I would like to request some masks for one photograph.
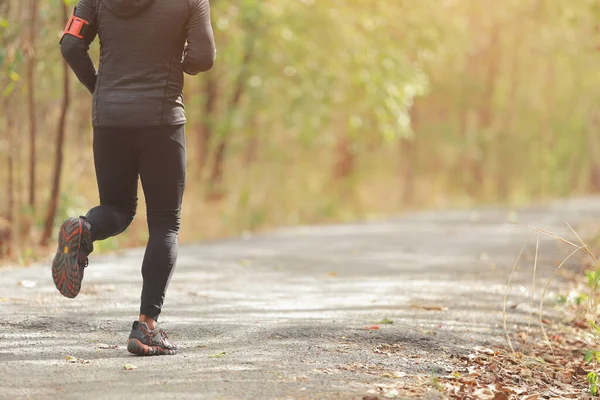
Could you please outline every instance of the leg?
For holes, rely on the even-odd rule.
[[[127,129],[107,128],[95,128],[93,145],[95,166],[100,200],[100,205],[92,209],[87,213],[86,218],[91,226],[90,230],[93,241],[106,239],[121,233],[129,226],[135,216],[137,205],[137,188],[138,174],[134,143],[134,133]]]
[[[93,241],[105,239],[121,232],[130,224],[134,216],[137,203],[137,168],[131,132],[115,129],[94,129],[94,157],[101,205],[91,210],[85,218],[71,218],[64,222],[59,231],[58,248],[52,264],[52,276],[57,289],[66,297],[73,298],[77,296],[81,288],[81,284],[88,261],[88,256],[93,250]]]
[[[177,126],[163,126],[149,129],[138,136],[138,166],[147,206],[147,216],[149,232],[149,238],[142,267],[143,285],[140,313],[140,322],[148,321],[151,330],[160,313],[168,284],[172,274],[178,253],[178,235],[180,224],[180,211],[185,184],[185,130],[183,125]]]

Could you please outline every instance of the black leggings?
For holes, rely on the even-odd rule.
[[[185,183],[185,158],[186,150],[184,125],[169,126],[122,128],[104,127],[94,128],[93,148],[96,173],[100,199],[100,206],[91,209],[86,216],[91,226],[92,241],[102,240],[120,234],[131,224],[136,212],[137,200],[138,175],[140,177],[146,203],[149,238],[142,266],[143,284],[140,313],[157,319],[161,311],[167,287],[173,272],[178,250],[178,234],[180,226],[180,212]]]

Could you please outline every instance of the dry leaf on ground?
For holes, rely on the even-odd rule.
[[[90,361],[75,357],[71,355],[67,355],[66,357],[66,361],[69,363],[77,363],[86,364],[90,363]]]
[[[444,311],[448,310],[448,308],[443,306],[437,305],[424,305],[416,304],[412,304],[411,303],[410,308],[415,309],[419,309],[429,311]]]

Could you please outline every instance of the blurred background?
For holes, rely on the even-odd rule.
[[[424,208],[468,207],[478,204],[521,204],[542,199],[580,195],[600,191],[600,111],[597,106],[600,95],[600,10],[596,1],[516,0],[211,0],[213,24],[218,48],[217,63],[209,73],[186,78],[185,97],[188,120],[188,183],[184,200],[181,241],[188,242],[258,231],[280,226],[368,219]],[[91,97],[62,61],[58,41],[76,0],[0,0],[0,252],[4,260],[25,264],[48,255],[59,221],[84,213],[98,201],[92,158]],[[145,244],[147,237],[143,201],[135,221],[125,234],[95,245],[100,252]],[[90,52],[97,62],[99,47],[97,39]]]

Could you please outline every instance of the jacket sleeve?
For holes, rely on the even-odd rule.
[[[80,0],[73,13],[73,16],[65,28],[65,32],[60,41],[60,46],[62,55],[81,83],[92,93],[94,92],[97,78],[97,72],[92,60],[88,53],[89,47],[97,35],[97,27],[95,7],[95,0]]]
[[[190,75],[195,75],[201,72],[205,72],[212,68],[216,55],[216,51],[213,31],[210,18],[210,9],[209,0],[192,0],[187,28],[187,45],[185,49],[182,63],[184,72]]]

